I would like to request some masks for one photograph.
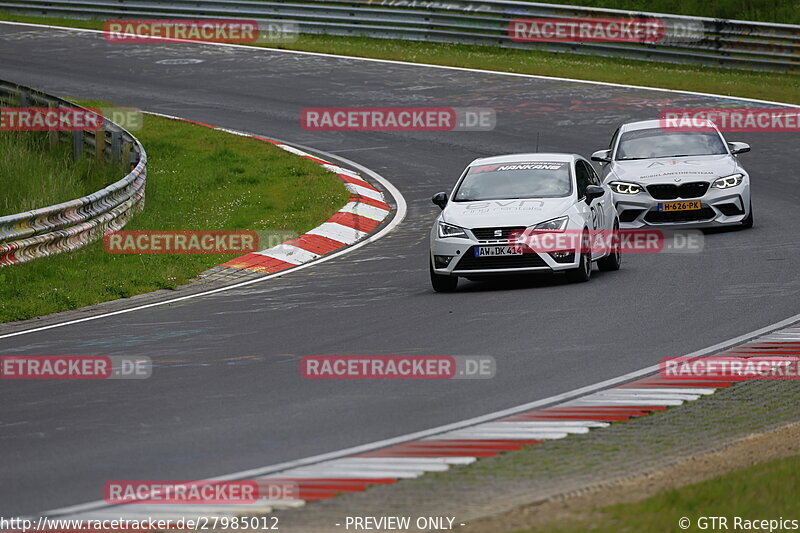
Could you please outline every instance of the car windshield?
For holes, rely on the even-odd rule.
[[[570,174],[570,162],[521,162],[519,163],[504,163],[471,167],[454,195],[454,201],[466,201],[555,197],[568,196],[572,190]]]
[[[627,160],[672,157],[727,154],[725,146],[719,134],[715,132],[683,132],[671,131],[660,128],[650,128],[652,129],[634,130],[623,133],[620,139],[619,146],[616,157],[617,160]]]

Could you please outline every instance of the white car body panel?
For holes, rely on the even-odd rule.
[[[486,258],[475,258],[468,269],[463,268],[462,258],[469,257],[474,246],[495,244],[502,245],[511,243],[507,238],[494,236],[494,230],[501,228],[531,228],[542,222],[566,215],[570,218],[566,230],[577,232],[584,230],[612,230],[617,218],[610,189],[597,181],[605,190],[605,194],[588,205],[583,198],[578,198],[575,170],[576,161],[584,161],[591,169],[591,164],[583,157],[573,154],[558,154],[535,153],[531,154],[517,154],[478,159],[470,163],[448,195],[451,200],[468,171],[472,166],[526,162],[566,162],[570,164],[572,190],[569,196],[554,198],[535,198],[464,201],[454,201],[450,200],[434,222],[430,235],[431,261],[435,274],[466,277],[529,272],[548,272],[575,269],[580,265],[578,253],[571,262],[558,262],[547,253],[537,254],[533,252],[523,254],[528,260],[537,255],[542,260],[535,266],[512,266],[508,268],[480,268],[478,261]],[[467,237],[440,237],[438,231],[440,221],[465,229]],[[437,268],[433,259],[435,255],[454,257],[447,266]],[[593,262],[606,256],[609,252],[597,252],[592,255]],[[476,235],[475,229],[493,229],[488,235]]]

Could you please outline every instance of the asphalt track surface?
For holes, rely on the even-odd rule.
[[[19,515],[101,499],[104,483],[116,479],[199,479],[310,456],[449,423],[560,393],[657,363],[663,357],[688,353],[796,314],[800,280],[797,273],[800,192],[796,172],[797,135],[788,133],[727,135],[754,146],[742,159],[752,175],[756,229],[707,235],[705,252],[691,255],[627,255],[621,272],[595,273],[590,284],[568,285],[558,276],[510,282],[463,282],[457,294],[435,294],[428,286],[427,233],[438,209],[429,202],[433,193],[450,188],[463,167],[475,157],[533,150],[539,132],[541,151],[572,151],[586,155],[607,145],[612,131],[625,120],[656,118],[661,107],[722,106],[731,101],[695,95],[258,50],[187,44],[108,44],[98,35],[0,24],[0,77],[62,95],[103,100],[274,137],[342,155],[373,169],[394,183],[408,201],[408,218],[384,239],[317,267],[207,297],[0,340],[2,355],[147,355],[156,362],[152,378],[142,381],[44,381],[0,382],[0,516]],[[314,133],[300,128],[300,110],[316,106],[479,106],[497,109],[497,129],[486,132],[396,133]],[[497,377],[488,380],[376,381],[303,380],[298,357],[319,354],[493,355],[497,361]],[[171,64],[184,59],[203,60],[193,64]]]

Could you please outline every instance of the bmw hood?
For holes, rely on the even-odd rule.
[[[501,227],[530,226],[563,215],[567,209],[575,203],[575,199],[571,196],[558,198],[519,199],[458,202],[449,202],[442,214],[442,220],[447,223],[467,228],[490,227]]]
[[[644,184],[663,183],[668,182],[673,184],[676,178],[682,181],[712,181],[717,178],[726,176],[739,171],[737,163],[732,156],[725,154],[723,155],[699,156],[675,158],[666,158],[626,161],[614,161],[612,169],[613,175],[611,179],[625,181],[639,182]]]

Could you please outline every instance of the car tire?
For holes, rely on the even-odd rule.
[[[432,265],[429,263],[430,278],[432,287],[436,292],[453,292],[457,289],[458,280],[458,276],[451,276],[436,274],[433,269]]]
[[[753,227],[754,223],[754,218],[752,204],[752,200],[750,203],[749,212],[748,216],[742,220],[741,225],[742,229],[748,229]]]
[[[619,223],[615,221],[613,232],[615,236],[615,241],[616,245],[609,255],[597,261],[597,264],[600,271],[616,271],[620,269],[622,256],[621,255],[621,243],[619,233]]]
[[[591,251],[589,248],[588,235],[584,233],[581,241],[582,243],[579,263],[579,267],[567,271],[566,274],[568,281],[575,283],[586,282],[590,280],[592,268]]]

